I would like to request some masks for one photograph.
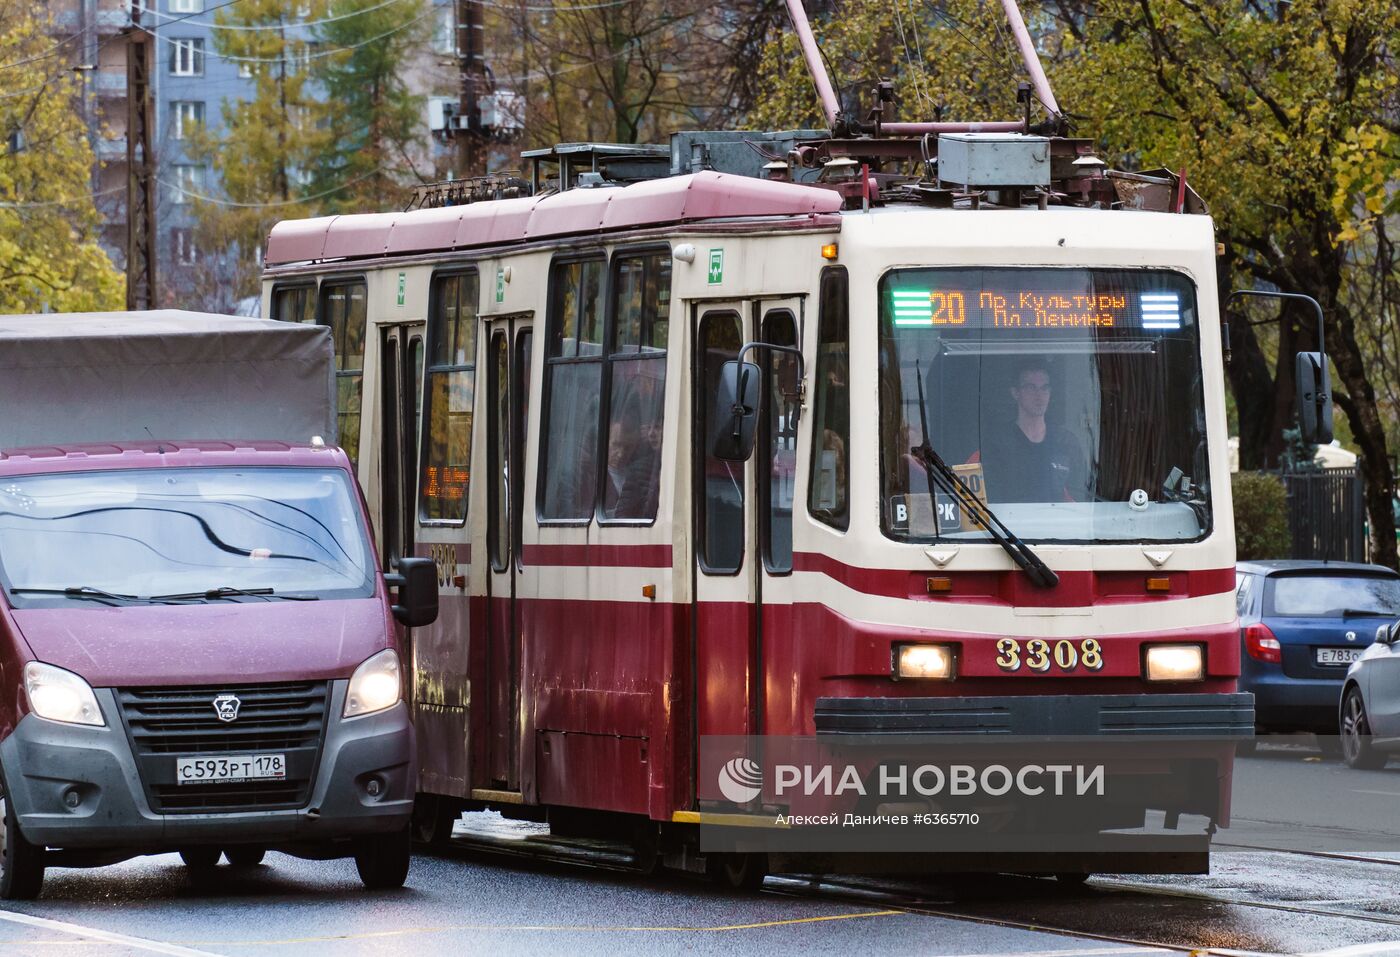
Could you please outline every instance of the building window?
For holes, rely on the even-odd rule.
[[[360,435],[364,349],[367,319],[366,284],[361,280],[327,283],[322,286],[321,305],[321,323],[330,327],[334,346],[334,358],[336,374],[339,444],[353,464],[357,464]]]
[[[188,228],[174,228],[172,232],[173,257],[176,263],[183,265],[195,265],[198,261],[198,252],[194,243],[192,230]]]
[[[598,468],[598,437],[603,361],[602,289],[605,261],[601,258],[558,262],[550,268],[549,323],[544,386],[547,404],[540,461],[539,488],[539,519],[547,521],[588,521],[595,509]]]
[[[667,348],[671,298],[671,259],[669,250],[639,255],[620,255],[614,258],[611,303],[613,320],[608,363],[609,398],[605,480],[603,488],[601,518],[605,520],[655,520],[659,495]]]
[[[168,8],[171,13],[201,13],[204,9],[204,4],[203,0],[169,0],[169,6]]]
[[[822,275],[820,291],[812,456],[808,508],[812,517],[839,530],[847,530],[849,523],[848,503],[850,426],[849,409],[849,352],[847,278],[844,268],[828,268]]]
[[[420,484],[420,518],[426,522],[464,522],[467,514],[474,402],[478,284],[476,271],[435,276],[430,290],[429,349],[427,376],[427,396]]]
[[[201,101],[171,101],[170,106],[169,135],[171,139],[181,141],[189,139],[194,130],[198,127],[203,125],[205,116],[205,103]]]
[[[434,23],[433,48],[436,53],[443,55],[457,55],[457,31],[454,6],[449,4],[441,7],[437,10]]]
[[[201,76],[204,71],[204,40],[200,38],[171,40],[170,73],[176,76]]]
[[[203,167],[195,164],[175,164],[172,168],[174,179],[170,185],[171,191],[171,203],[178,205],[184,205],[189,203],[192,198],[197,198],[203,194]]]

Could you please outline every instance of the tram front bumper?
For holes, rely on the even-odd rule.
[[[1105,736],[1160,735],[1203,737],[1252,737],[1255,717],[1252,693],[1168,693],[1158,694],[904,697],[827,697],[816,701],[815,724],[818,736],[863,735],[1101,735]]]

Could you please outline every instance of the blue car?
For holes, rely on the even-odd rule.
[[[1400,618],[1400,573],[1378,565],[1313,561],[1257,561],[1237,564],[1237,598],[1242,640],[1240,690],[1255,694],[1256,732],[1306,731],[1318,734],[1324,747],[1333,746],[1337,732],[1339,700],[1348,670],[1374,640],[1378,625]]]

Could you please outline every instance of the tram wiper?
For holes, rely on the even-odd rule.
[[[953,499],[975,523],[981,525],[1037,586],[1044,588],[1054,587],[1059,581],[1058,575],[1028,546],[1023,542],[965,485],[961,479],[933,448],[930,443],[924,390],[920,366],[916,362],[916,372],[920,403],[920,413],[923,438],[921,444],[909,450],[924,466],[930,482],[930,492],[935,484]]]

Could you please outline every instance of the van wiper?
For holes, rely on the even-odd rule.
[[[260,597],[266,599],[275,597],[287,600],[304,601],[318,600],[318,596],[310,595],[279,594],[271,587],[250,588],[246,589],[229,586],[221,586],[197,592],[180,593],[152,596],[155,600],[214,600],[241,596]]]
[[[981,525],[1037,586],[1044,588],[1054,587],[1059,581],[1058,575],[1032,550],[1023,542],[964,484],[960,478],[933,448],[929,440],[925,397],[920,367],[916,362],[916,372],[920,401],[920,412],[923,435],[922,444],[909,450],[924,466],[932,485],[936,485],[949,495],[976,524]]]
[[[1395,614],[1381,610],[1375,609],[1342,608],[1336,617],[1372,617],[1393,618],[1400,617]]]
[[[64,588],[23,587],[10,587],[10,594],[39,594],[62,595],[66,597],[97,601],[101,603],[114,606],[119,602],[131,601],[164,603],[164,598],[159,596],[149,597],[119,593],[114,593],[88,586],[71,586]]]

